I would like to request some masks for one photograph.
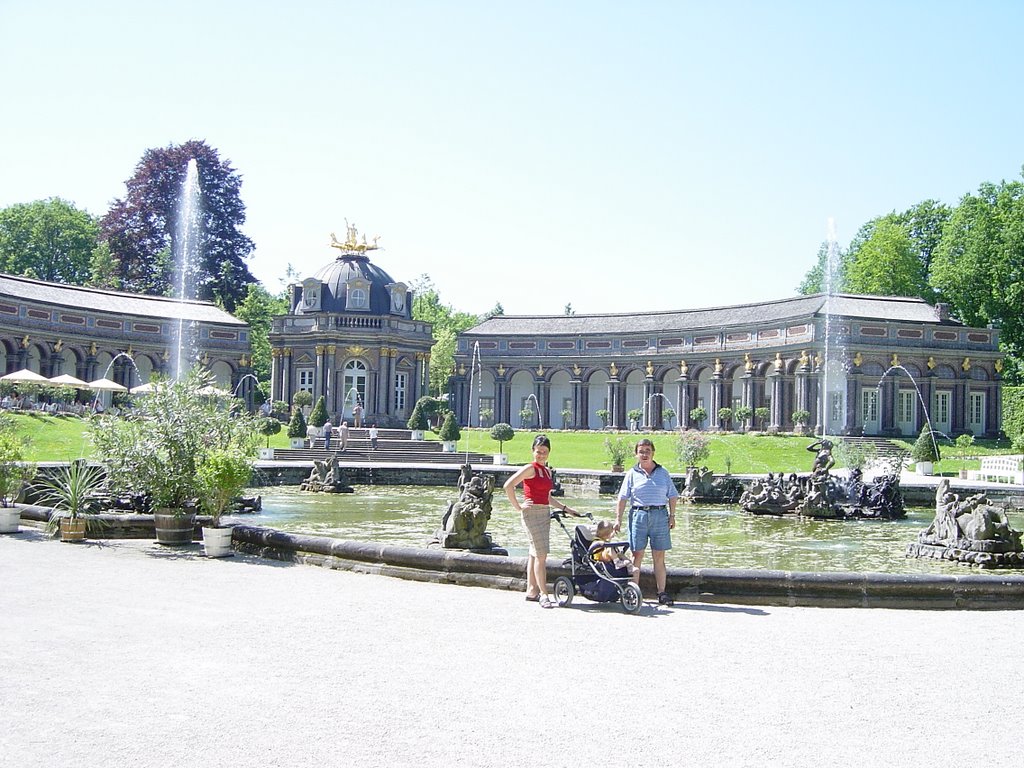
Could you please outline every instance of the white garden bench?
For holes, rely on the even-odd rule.
[[[971,479],[995,482],[1006,482],[1024,485],[1024,470],[1022,466],[1024,462],[1024,456],[1018,455],[1002,455],[998,456],[985,456],[980,458],[980,469],[970,473]]]

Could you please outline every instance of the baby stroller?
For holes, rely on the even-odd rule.
[[[572,576],[559,576],[554,583],[554,594],[559,607],[568,607],[577,593],[595,602],[609,602],[620,601],[626,613],[637,613],[642,606],[642,594],[638,586],[631,581],[627,569],[600,559],[600,553],[607,548],[621,548],[624,553],[629,549],[628,542],[606,542],[600,539],[592,538],[586,526],[577,525],[572,533],[565,527],[560,512],[552,510],[551,516],[565,532],[570,541],[571,557],[565,560],[564,565],[571,568]],[[592,515],[587,514],[588,519],[594,520]]]

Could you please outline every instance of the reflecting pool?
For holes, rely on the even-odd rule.
[[[904,558],[904,549],[934,518],[931,510],[909,510],[905,521],[820,521],[745,515],[735,508],[681,505],[677,509],[677,523],[667,560],[670,566],[772,569],[803,571],[865,571],[889,573],[964,574],[967,568],[950,563]],[[404,486],[357,486],[354,494],[307,494],[294,487],[264,487],[251,491],[263,496],[263,512],[236,517],[234,521],[293,532],[410,546],[425,546],[439,526],[443,512],[456,495],[455,488]],[[508,549],[511,555],[526,556],[527,543],[518,518],[498,489],[494,498],[494,509],[488,529],[497,544]],[[614,520],[614,497],[578,499],[566,496],[563,500],[572,508]],[[568,539],[559,527],[552,522],[552,557],[568,556]],[[1010,515],[1011,525],[1019,531],[1024,525],[1021,515]],[[565,521],[570,531],[575,521]]]

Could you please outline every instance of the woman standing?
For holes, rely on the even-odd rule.
[[[503,487],[514,509],[519,512],[530,543],[527,571],[527,587],[526,600],[539,602],[542,608],[553,608],[554,604],[547,595],[546,558],[549,552],[551,491],[553,486],[551,471],[547,466],[550,450],[550,442],[546,435],[537,435],[532,446],[533,462],[522,467],[506,481]],[[524,488],[524,501],[521,505],[517,499],[515,488],[521,484]],[[558,502],[561,511],[575,515],[575,511]]]

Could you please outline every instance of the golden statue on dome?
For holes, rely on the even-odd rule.
[[[372,243],[368,243],[364,233],[360,242],[358,231],[354,224],[350,224],[346,218],[346,238],[344,242],[339,241],[334,232],[330,233],[331,239],[331,247],[339,249],[343,255],[365,255],[366,252],[379,249],[378,243],[379,235],[373,238]]]

